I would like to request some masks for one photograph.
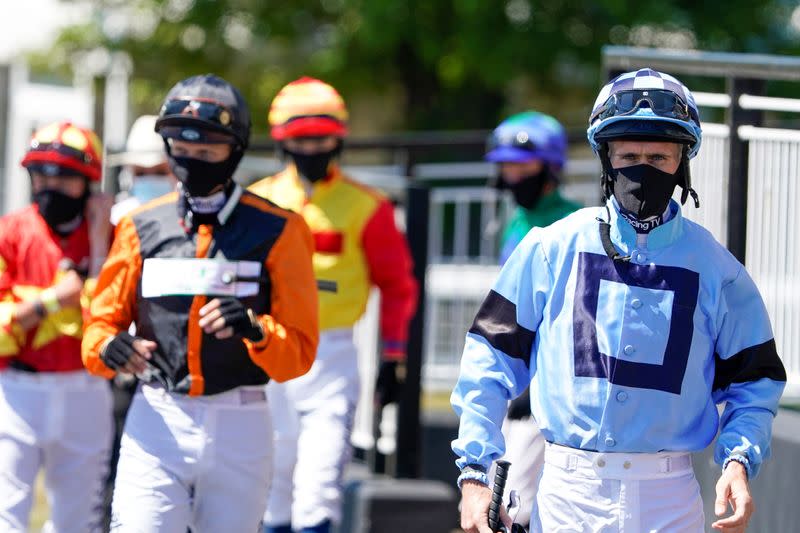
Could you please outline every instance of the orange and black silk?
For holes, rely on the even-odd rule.
[[[177,192],[147,204],[119,222],[108,259],[100,273],[83,344],[83,361],[90,373],[109,377],[115,373],[100,358],[101,350],[110,337],[136,323],[137,335],[158,343],[152,361],[170,391],[194,396],[217,394],[239,386],[265,384],[271,379],[282,382],[306,373],[313,362],[318,341],[317,289],[312,267],[313,240],[303,218],[238,188],[218,216],[220,224],[202,224],[186,230],[178,218]],[[143,263],[150,258],[168,259],[215,258],[231,261],[257,261],[262,264],[266,282],[260,283],[257,294],[241,298],[243,303],[256,313],[265,333],[263,341],[255,342],[236,336],[223,340],[203,332],[198,323],[200,310],[214,295],[169,295],[144,298],[142,294]]]

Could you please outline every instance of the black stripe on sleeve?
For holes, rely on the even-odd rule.
[[[528,365],[536,333],[518,324],[515,304],[492,289],[483,302],[469,331],[485,338],[494,348],[502,351],[511,357],[521,359]]]
[[[723,359],[715,353],[715,375],[713,385],[713,390],[726,389],[730,384],[756,381],[766,377],[775,381],[786,381],[787,377],[784,367],[777,353],[776,346],[774,339],[745,349],[727,359]]]

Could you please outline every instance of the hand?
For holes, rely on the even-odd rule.
[[[79,307],[81,294],[84,286],[84,281],[75,270],[68,270],[57,284],[53,288],[56,294],[56,297],[61,307]]]
[[[744,533],[754,510],[754,504],[749,489],[746,470],[743,465],[732,460],[726,467],[716,485],[715,513],[719,518],[726,513],[729,502],[733,510],[732,515],[713,522],[712,528],[731,533]]]
[[[127,331],[122,331],[113,337],[103,348],[100,355],[101,360],[110,368],[125,373],[135,375],[143,373],[148,369],[148,362],[152,357],[152,352],[157,348],[157,344],[152,341],[132,336]]]
[[[199,324],[206,334],[214,334],[217,339],[226,339],[231,337],[235,334],[257,342],[263,340],[264,332],[253,311],[245,307],[239,299],[232,297],[223,297],[214,299],[201,308]]]
[[[492,492],[490,488],[483,484],[475,480],[468,479],[463,481],[461,488],[462,495],[461,504],[461,520],[460,524],[465,533],[493,533],[488,524],[488,512],[492,497]],[[510,530],[512,523],[503,505],[500,510],[502,523]]]
[[[89,272],[89,276],[96,276],[107,256],[111,240],[112,228],[110,221],[111,209],[114,203],[114,199],[111,195],[104,193],[94,193],[88,199],[85,211],[88,227],[89,234],[91,262]]]
[[[406,381],[406,368],[404,362],[392,361],[382,361],[379,369],[375,389],[375,404],[382,408],[391,403],[399,401]]]

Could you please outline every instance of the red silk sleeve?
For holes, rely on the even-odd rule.
[[[405,355],[405,345],[407,340],[409,323],[416,309],[418,297],[418,284],[412,273],[413,264],[407,240],[395,225],[393,207],[389,201],[381,200],[379,205],[364,228],[362,235],[363,246],[368,266],[371,282],[379,288],[381,295],[380,324],[384,346],[384,357],[391,359],[403,359]]]

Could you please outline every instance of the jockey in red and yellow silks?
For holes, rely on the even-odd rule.
[[[380,321],[382,353],[375,398],[381,406],[397,400],[405,378],[405,350],[409,322],[416,309],[418,285],[412,274],[412,262],[407,241],[395,225],[393,204],[380,192],[344,176],[337,162],[347,130],[348,113],[342,98],[332,86],[313,78],[302,78],[285,86],[273,100],[269,115],[272,135],[288,163],[285,171],[251,185],[252,191],[302,215],[311,230],[315,241],[314,270],[317,278],[337,282],[336,293],[320,292],[320,341],[316,361],[308,374],[285,384],[269,384],[268,389],[276,427],[276,447],[273,483],[264,520],[267,533],[295,530],[325,532],[341,517],[342,469],[352,451],[349,441],[359,388],[359,379],[356,350],[353,341],[353,327],[365,311],[371,287],[378,287],[381,297]],[[304,496],[293,501],[292,493]]]
[[[80,359],[83,322],[96,275],[108,251],[111,234],[109,218],[112,198],[90,193],[90,183],[100,182],[102,149],[95,133],[67,122],[50,124],[35,133],[21,164],[29,171],[33,204],[0,219],[0,400],[0,494],[15,495],[0,499],[0,531],[27,531],[35,479],[40,468],[45,469],[51,516],[51,529],[59,531],[91,531],[99,523],[102,486],[111,445],[112,408],[110,387],[104,379],[88,375]]]

